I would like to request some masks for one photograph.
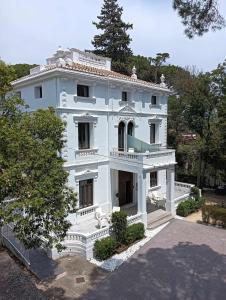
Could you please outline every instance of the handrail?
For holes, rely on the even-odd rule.
[[[6,239],[11,245],[19,254],[25,261],[28,265],[30,265],[30,261],[27,260],[27,259],[23,254],[18,248],[17,246],[16,248],[16,244],[15,246],[12,241],[6,236],[3,229],[2,228],[1,233],[5,240]],[[14,230],[13,229],[9,224],[5,225],[3,225],[10,228],[10,230]]]

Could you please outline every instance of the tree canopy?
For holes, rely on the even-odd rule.
[[[97,29],[102,31],[100,34],[94,36],[92,43],[95,49],[94,53],[101,55],[109,57],[112,59],[112,68],[117,71],[126,72],[126,63],[128,62],[128,58],[132,55],[132,51],[129,46],[131,41],[131,39],[127,31],[133,28],[133,24],[125,23],[122,19],[123,8],[118,5],[117,0],[104,0],[100,15],[96,17],[100,20],[97,22],[93,22]]]
[[[178,13],[182,20],[182,22],[185,27],[185,33],[188,38],[192,38],[197,35],[201,36],[210,30],[215,31],[221,29],[225,26],[225,21],[223,17],[220,13],[218,9],[218,0],[173,0],[173,7]]]
[[[25,246],[29,248],[36,247],[43,245],[50,247],[55,246],[59,251],[62,247],[62,242],[70,225],[66,218],[70,212],[74,212],[76,205],[76,196],[73,192],[67,185],[68,174],[63,167],[64,161],[59,155],[64,144],[63,137],[64,125],[59,117],[58,118],[53,109],[39,110],[31,113],[27,112],[22,100],[15,96],[4,101],[2,113],[0,116],[0,217],[1,225],[14,223],[14,231],[18,239],[22,241]]]

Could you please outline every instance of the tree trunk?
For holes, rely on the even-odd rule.
[[[197,177],[197,185],[196,183],[197,187],[201,188],[200,187],[201,181],[202,165],[202,151],[200,151],[198,164]]]

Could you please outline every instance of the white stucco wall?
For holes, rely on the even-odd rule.
[[[66,128],[64,134],[66,140],[66,144],[62,154],[66,162],[66,166],[69,173],[68,183],[78,194],[79,190],[79,179],[86,178],[90,175],[94,180],[94,204],[101,206],[106,212],[114,205],[118,205],[117,200],[115,196],[116,190],[112,192],[111,184],[117,185],[117,172],[110,170],[109,165],[110,153],[113,149],[118,147],[118,125],[120,121],[124,121],[126,125],[130,120],[135,124],[134,133],[135,137],[148,143],[150,142],[150,120],[157,117],[158,121],[154,120],[157,127],[156,136],[156,143],[161,143],[165,148],[167,144],[167,96],[161,92],[157,92],[147,88],[138,88],[134,85],[117,82],[117,84],[112,83],[105,79],[91,78],[83,74],[76,74],[72,77],[70,73],[70,77],[59,77],[37,81],[36,79],[35,83],[29,83],[16,87],[16,90],[20,90],[22,97],[30,107],[31,111],[41,108],[45,108],[52,106],[57,109],[57,113],[66,123]],[[97,149],[96,155],[91,157],[87,156],[82,158],[75,155],[78,148],[78,128],[76,124],[85,117],[92,119],[91,125],[93,138],[93,148]],[[90,86],[90,98],[77,97],[77,84],[84,84]],[[165,169],[158,171],[158,183],[161,187],[161,191],[165,194],[166,190],[166,180]],[[131,111],[126,111],[122,112],[127,103],[121,103],[121,91],[128,91],[128,104]],[[35,99],[34,94],[34,86],[42,86],[43,99]],[[151,106],[151,95],[157,95],[157,106]],[[146,186],[146,195],[150,187],[150,177],[147,173]],[[70,220],[75,222],[75,215],[71,215]],[[136,173],[136,165],[132,171]]]

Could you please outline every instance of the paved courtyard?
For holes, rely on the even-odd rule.
[[[113,274],[103,271],[78,256],[58,260],[59,266],[63,268],[65,272],[62,276],[48,282],[39,283],[33,277],[11,258],[5,250],[0,250],[0,299],[8,300],[15,299],[41,299],[71,300],[75,299],[96,300],[106,299],[129,300],[137,299],[144,300],[163,300],[168,299],[177,300],[226,300],[226,230],[179,220],[174,220],[117,270]]]
[[[82,299],[110,299],[125,300],[139,299],[160,300],[164,299],[181,300],[226,300],[226,231],[212,227],[188,222],[180,220],[175,220],[170,224],[139,251],[126,263],[100,283],[88,291],[83,295]]]

